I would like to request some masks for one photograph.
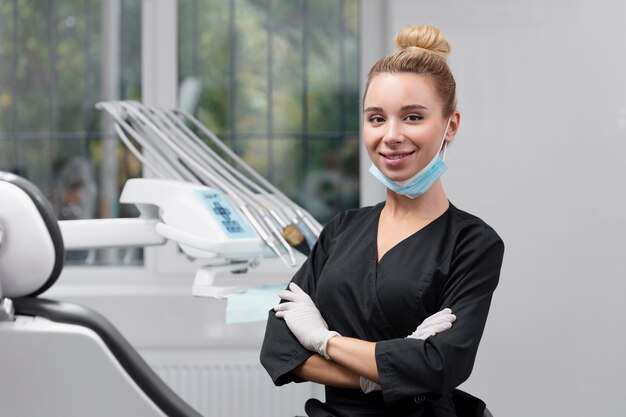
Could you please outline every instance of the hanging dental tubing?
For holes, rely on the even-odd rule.
[[[142,134],[128,124],[122,117],[122,108],[116,108],[112,103],[98,103],[96,107],[107,111],[122,128],[116,127],[116,131],[124,143],[135,156],[158,176],[162,178],[183,180],[182,175],[172,165],[167,163],[161,152],[153,152],[154,146],[149,143]],[[240,209],[261,238],[279,258],[289,265],[293,264],[290,258],[289,262],[283,257],[278,248],[269,236],[263,225],[259,222],[246,205],[239,201],[237,201]],[[136,148],[124,133],[123,129],[129,132],[142,147],[145,153],[151,155],[155,158],[156,164],[148,161]],[[233,199],[238,200],[235,195]],[[123,116],[128,116],[128,114],[123,114]],[[197,179],[192,182],[198,182]],[[228,192],[226,188],[224,191]]]
[[[124,120],[123,110],[113,103],[101,102],[96,104],[96,108],[106,110],[113,118],[116,122],[114,129],[125,145],[138,159],[158,177],[180,180],[184,180],[184,176],[167,161],[167,157],[156,149],[153,149],[142,135]],[[126,135],[125,131],[130,133],[148,156],[143,155]]]
[[[183,116],[193,123],[197,127],[217,146],[227,155],[231,158],[251,176],[276,196],[283,200],[283,203],[291,207],[297,208],[299,212],[298,215],[303,215],[304,211],[294,203],[277,188],[254,170],[234,152],[227,146],[211,131],[192,115],[182,110],[177,109],[171,111],[175,113]],[[321,225],[315,220],[313,220],[313,224],[318,223],[311,229],[318,232],[321,231]]]
[[[199,155],[206,163],[220,165],[215,169],[220,171],[225,170],[231,175],[223,174],[225,178],[229,178],[247,194],[261,205],[265,207],[271,216],[282,230],[281,235],[281,240],[286,239],[290,245],[295,246],[300,245],[305,237],[293,221],[289,222],[275,209],[275,206],[281,207],[281,211],[286,211],[282,202],[274,195],[269,192],[224,161],[215,151],[204,144],[201,139],[182,122],[180,118],[171,112],[163,112],[179,129],[183,131],[184,138],[188,140],[191,153],[195,155]],[[315,238],[311,236],[306,240],[310,247],[314,243]],[[241,183],[247,184],[248,188],[241,187]],[[267,200],[262,200],[258,195],[264,196]],[[296,216],[287,216],[289,217],[297,220]],[[271,220],[265,219],[268,223]]]
[[[121,107],[125,112],[126,116],[135,122],[141,129],[134,129],[133,133],[143,137],[141,144],[147,150],[164,148],[153,144],[149,144],[145,138],[153,136],[155,141],[158,136],[160,143],[167,146],[172,153],[165,152],[169,165],[187,181],[198,182],[203,182],[221,189],[231,196],[237,205],[263,240],[273,252],[283,260],[287,265],[294,266],[296,262],[293,252],[287,243],[278,234],[267,229],[269,223],[266,217],[259,213],[255,214],[254,210],[250,210],[250,202],[243,199],[236,193],[231,184],[227,184],[215,171],[207,169],[202,165],[195,161],[192,156],[185,152],[157,127],[155,123],[142,113],[138,104],[119,103]],[[276,244],[274,239],[278,240],[285,249],[289,258],[287,260]],[[136,130],[142,130],[143,136]]]
[[[254,209],[253,213],[256,214],[282,246],[289,256],[291,265],[295,265],[296,261],[294,252],[292,248],[283,236],[282,232],[278,229],[268,214],[275,210],[270,207],[266,207],[266,203],[261,200],[240,182],[236,179],[224,172],[223,168],[229,166],[218,157],[215,159],[208,158],[202,153],[202,149],[194,149],[187,144],[188,139],[183,131],[178,128],[174,123],[180,120],[173,120],[167,117],[165,113],[158,109],[146,106],[141,106],[135,105],[138,109],[149,114],[155,124],[176,139],[176,144],[180,149],[173,149],[177,155],[182,154],[196,160],[197,165],[187,167],[196,175],[210,181],[216,177],[219,177],[237,192],[240,197],[245,200],[248,206]],[[203,167],[206,170],[198,172],[197,166]],[[250,181],[245,176],[242,180]],[[279,227],[282,224],[277,220]],[[215,164],[220,161],[223,164]],[[281,219],[283,223],[286,220]],[[206,175],[210,172],[210,176]]]
[[[219,175],[246,197],[275,237],[287,251],[291,259],[295,260],[291,246],[296,246],[302,243],[304,236],[299,230],[303,228],[287,221],[274,209],[273,205],[282,206],[275,196],[269,193],[251,180],[228,164],[199,138],[173,113],[133,103],[134,106],[149,114],[151,118],[157,115],[159,120],[153,120],[163,129],[178,138],[177,143],[181,146],[185,146],[185,154],[199,158],[199,162],[214,168],[213,175]],[[311,248],[316,238],[308,230],[307,243]],[[264,196],[269,200],[262,200],[256,193]],[[275,223],[283,230],[278,230]],[[241,184],[246,183],[247,188]]]
[[[272,232],[286,249],[293,261],[293,254],[285,244],[285,239],[289,239],[289,243],[293,246],[297,246],[302,241],[303,233],[310,248],[315,242],[317,233],[311,231],[310,229],[314,229],[314,225],[309,222],[305,214],[278,190],[274,188],[274,190],[278,191],[279,197],[283,197],[283,202],[288,204],[287,208],[284,205],[280,208],[292,219],[292,223],[288,223],[277,211],[270,207],[268,210],[271,216],[283,230],[282,235],[278,237],[279,232],[262,210],[260,215],[268,226]],[[185,125],[181,122],[179,117],[172,115],[172,120],[176,121],[178,126],[186,131],[188,139],[189,137],[196,146],[195,152],[188,153],[188,155],[203,155],[211,159],[208,160],[204,159],[204,162],[216,161],[224,168],[261,194],[278,203],[277,198],[260,187],[224,161],[212,149],[208,147]],[[231,180],[231,184],[243,192],[247,191],[250,198],[265,206],[265,202],[260,201],[258,197],[244,188],[240,188],[240,182]],[[179,162],[169,154],[165,153],[162,157],[166,159],[173,166],[180,166]],[[185,179],[189,180],[184,169],[176,169]],[[146,107],[134,101],[132,105],[138,108]],[[146,125],[146,120],[138,120],[137,123],[141,125]],[[229,151],[231,150],[220,142],[216,142]],[[308,227],[298,221],[299,218],[309,225]],[[246,167],[251,172],[255,174],[257,173],[247,166]],[[295,212],[299,215],[293,215],[294,211],[291,206],[295,206]],[[152,149],[146,143],[142,143],[148,149]],[[244,165],[245,163],[239,159],[239,164]],[[236,157],[236,154],[229,152],[230,155]],[[216,171],[212,173],[216,176],[219,171]],[[155,112],[155,109],[150,109],[149,112]],[[156,145],[152,148],[160,149]],[[257,178],[264,179],[257,174]],[[128,139],[124,142],[128,145]],[[138,134],[135,130],[133,134]],[[158,131],[156,135],[161,135]],[[164,164],[167,167],[171,166]],[[206,154],[208,150],[209,155]]]
[[[268,235],[264,225],[269,229],[270,233],[283,247],[289,256],[289,264],[295,264],[295,259],[289,244],[296,246],[302,239],[301,230],[304,234],[310,248],[313,245],[321,227],[311,216],[296,205],[251,168],[198,121],[184,112],[179,112],[205,133],[218,146],[266,188],[266,190],[227,163],[209,147],[172,111],[167,112],[142,105],[136,102],[98,103],[97,108],[104,108],[113,116],[119,126],[115,125],[115,130],[129,150],[147,167],[161,177],[204,183],[221,188],[232,196],[260,235],[276,253],[279,252]],[[179,145],[184,145],[185,149],[174,147],[173,152],[164,152],[156,139],[165,136],[161,129],[175,136]],[[142,147],[144,154],[151,155],[150,162],[140,153],[124,133],[120,126],[131,134]],[[288,222],[275,209],[275,203],[293,222]],[[126,118],[133,121],[134,128],[125,122]],[[163,143],[171,149],[172,141]],[[277,229],[275,224],[283,229],[282,233]],[[240,199],[233,189],[242,195]],[[144,117],[133,115],[137,112]],[[294,238],[293,231],[297,233]],[[283,204],[278,203],[282,199]]]
[[[219,139],[219,138],[192,115],[184,111],[178,110],[171,110],[176,114],[181,115],[193,123],[208,138],[252,177],[274,195],[281,199],[285,205],[291,209],[296,219],[300,220],[304,225],[303,231],[308,240],[315,240],[321,231],[322,227],[314,218],[304,210],[294,203],[277,188],[260,175]],[[296,226],[300,226],[297,222]]]
[[[274,204],[280,204],[275,197],[262,188],[222,159],[216,152],[209,148],[183,123],[179,117],[170,112],[163,112],[164,116],[169,118],[176,127],[182,131],[185,139],[189,139],[190,148],[199,155],[203,156],[205,161],[209,163],[215,163],[219,164],[221,168],[225,169],[239,181],[244,183],[256,192],[265,196],[272,200]],[[285,219],[281,216],[271,207],[272,214],[280,225],[287,224]]]

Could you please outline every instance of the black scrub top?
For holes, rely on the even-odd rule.
[[[308,415],[341,416],[451,416],[482,415],[483,402],[454,389],[470,376],[487,317],[492,295],[498,283],[504,250],[503,242],[494,230],[479,218],[458,209],[451,204],[446,212],[426,226],[393,247],[377,263],[377,234],[379,217],[385,203],[376,206],[346,211],[335,217],[323,230],[309,257],[292,280],[311,296],[329,327],[343,336],[376,342],[375,352],[381,390],[366,394],[360,390],[326,387],[326,405],[307,404]],[[291,372],[313,354],[300,345],[283,320],[278,318],[270,311],[260,360],[276,385],[302,381]],[[457,317],[452,328],[425,340],[406,339],[424,319],[446,307],[450,308]]]

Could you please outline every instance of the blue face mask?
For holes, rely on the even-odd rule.
[[[397,182],[390,179],[386,176],[372,163],[369,172],[384,185],[390,190],[394,192],[408,197],[414,199],[426,193],[441,175],[446,171],[447,167],[446,163],[444,162],[446,146],[445,142],[445,138],[447,134],[450,122],[449,118],[443,137],[441,147],[431,162],[428,164],[413,177],[405,181]]]

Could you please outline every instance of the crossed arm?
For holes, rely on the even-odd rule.
[[[360,378],[359,374],[339,364],[338,362],[326,360],[323,356],[316,354],[310,357],[292,372],[297,376],[305,380],[325,385],[341,388],[359,388]]]
[[[289,289],[281,292],[280,297],[287,302],[280,304],[274,308],[277,317],[283,318],[291,331],[305,348],[318,353],[310,357],[293,371],[299,378],[326,385],[344,388],[361,388],[366,392],[366,386],[375,387],[379,380],[375,356],[376,343],[343,336],[329,330],[319,311],[309,296],[294,283],[290,283]],[[426,319],[409,337],[423,340],[438,333],[449,329],[456,318],[449,309],[445,309]]]

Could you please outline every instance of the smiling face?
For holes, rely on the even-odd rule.
[[[440,98],[429,79],[425,76],[407,72],[400,73],[379,73],[371,81],[364,99],[364,125],[363,132],[364,142],[373,163],[391,180],[398,182],[411,178],[428,164],[440,149],[448,118],[443,115],[443,106]],[[455,135],[459,121],[459,112],[452,115],[445,141],[450,141]]]

